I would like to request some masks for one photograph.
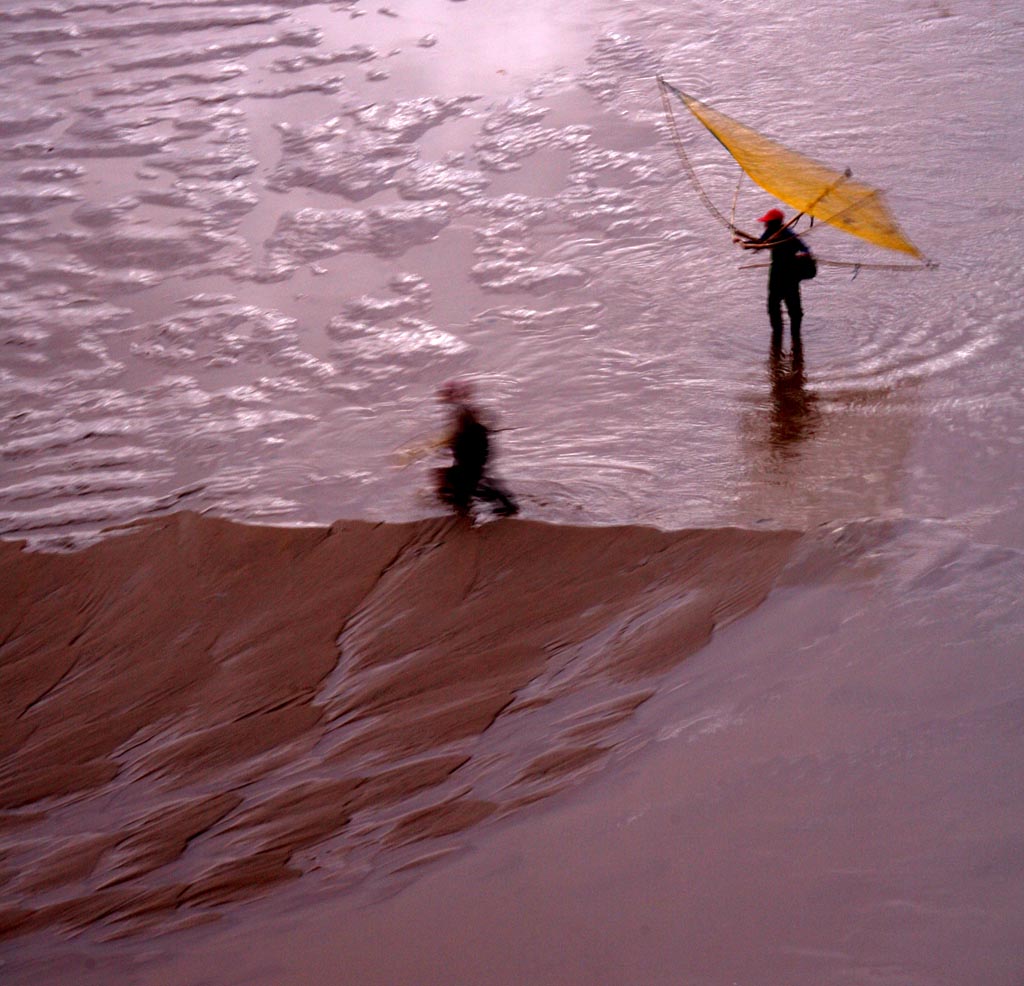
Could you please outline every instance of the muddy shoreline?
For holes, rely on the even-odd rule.
[[[28,553],[14,543],[0,543],[7,594],[0,628],[4,702],[0,724],[2,823],[7,860],[5,936],[46,927],[146,929],[192,919],[202,908],[243,899],[303,873],[300,855],[332,841],[340,868],[381,855],[385,870],[408,861],[409,847],[515,811],[574,782],[629,738],[631,717],[663,674],[705,644],[715,629],[759,605],[798,538],[794,533],[731,530],[666,533],[644,528],[584,529],[515,521],[477,527],[454,518],[393,525],[343,521],[329,528],[266,528],[180,513],[145,522],[73,554]],[[516,747],[492,751],[491,737],[517,731]]]

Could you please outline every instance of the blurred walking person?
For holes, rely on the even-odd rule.
[[[472,385],[463,381],[449,381],[438,392],[438,398],[449,410],[450,418],[448,431],[440,444],[451,452],[452,465],[435,470],[435,487],[438,498],[461,515],[469,515],[473,501],[478,500],[492,504],[496,513],[501,516],[512,516],[519,512],[516,502],[499,481],[486,473],[491,451],[491,428],[485,423],[475,402]]]

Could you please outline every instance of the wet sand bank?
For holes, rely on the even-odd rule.
[[[19,573],[20,618],[4,623],[4,658],[31,644],[50,669],[21,684],[23,713],[4,719],[4,791],[14,791],[2,814],[5,913],[0,965],[10,983],[264,984],[625,983],[895,983],[925,986],[1019,983],[1021,762],[1018,596],[1024,561],[1017,551],[972,542],[947,525],[863,520],[810,533],[563,528],[512,520],[473,530],[446,521],[281,531],[177,514],[72,555],[24,554],[7,544],[5,571]],[[123,669],[116,679],[87,658],[52,682],[73,637]],[[31,765],[49,793],[9,783]],[[47,617],[61,610],[65,632],[45,647]],[[15,683],[25,661],[5,660],[6,681]]]
[[[759,605],[798,539],[796,533],[727,529],[667,533],[648,528],[574,528],[515,521],[477,527],[449,518],[405,524],[338,523],[330,528],[266,528],[181,513],[139,524],[79,552],[47,555],[0,543],[7,592],[2,613],[0,759],[5,904],[0,919],[5,938],[51,926],[106,935],[203,921],[211,908],[255,895],[321,867],[354,884],[376,870],[402,867],[424,854],[424,844],[545,798],[630,745],[633,713],[650,697],[657,678],[707,642],[713,630]]]

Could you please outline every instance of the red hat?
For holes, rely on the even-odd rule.
[[[773,221],[782,221],[784,218],[784,213],[780,210],[776,208],[772,208],[756,221],[767,223]]]
[[[446,382],[439,388],[437,396],[442,401],[446,403],[466,403],[472,399],[474,391],[473,385],[469,381],[454,379]]]

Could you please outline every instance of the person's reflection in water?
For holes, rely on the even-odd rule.
[[[769,444],[772,451],[779,455],[788,456],[796,454],[796,445],[814,434],[820,420],[820,413],[817,408],[818,395],[807,390],[803,361],[798,353],[790,359],[773,349],[768,363],[771,394]]]

